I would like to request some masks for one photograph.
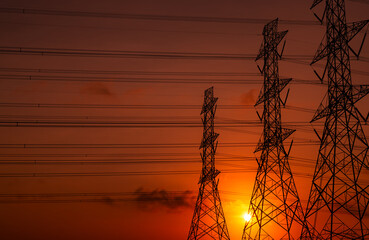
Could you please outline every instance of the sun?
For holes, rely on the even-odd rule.
[[[250,213],[245,213],[243,216],[244,220],[247,222],[249,222],[251,220],[252,216]]]

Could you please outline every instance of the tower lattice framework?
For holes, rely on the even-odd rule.
[[[326,24],[326,34],[315,55],[312,64],[325,58],[327,63],[322,77],[317,74],[322,81],[327,76],[328,91],[311,122],[321,119],[325,119],[324,127],[322,135],[317,134],[320,140],[320,146],[311,188],[305,214],[305,224],[301,235],[301,239],[369,239],[368,219],[367,210],[369,201],[368,182],[363,179],[368,169],[368,161],[367,157],[368,145],[361,123],[364,118],[354,105],[369,92],[368,85],[354,86],[351,79],[350,52],[358,56],[361,50],[357,53],[349,46],[350,42],[368,22],[368,20],[356,22],[350,24],[346,23],[345,0],[325,0],[325,5],[323,17],[318,19]],[[324,0],[315,0],[311,8],[320,4]]]
[[[283,106],[286,101],[281,99],[281,92],[292,79],[280,79],[279,75],[278,60],[282,57],[278,52],[278,46],[286,35],[288,31],[277,32],[278,23],[277,19],[265,25],[263,32],[264,40],[256,60],[264,58],[264,65],[261,72],[264,74],[264,84],[255,106],[262,104],[264,105],[263,113],[260,119],[264,126],[263,133],[256,148],[255,152],[261,151],[261,155],[257,160],[258,168],[250,203],[249,212],[252,216],[251,221],[247,222],[243,231],[242,239],[296,239],[300,236],[303,218],[302,208],[288,160],[289,151],[284,148],[284,141],[295,131],[291,129],[283,128],[281,122],[281,105]]]
[[[214,98],[213,87],[205,90],[204,97],[204,102],[201,113],[203,115],[202,119],[203,125],[203,138],[200,147],[202,150],[201,156],[202,160],[202,171],[199,182],[199,191],[197,200],[188,237],[187,240],[196,240],[201,239],[208,240],[212,239],[221,240],[228,240],[230,239],[222,206],[218,189],[218,182],[217,177],[220,172],[215,167],[215,156],[217,145],[217,138],[219,134],[214,132],[214,120],[216,109],[216,103],[218,98]]]

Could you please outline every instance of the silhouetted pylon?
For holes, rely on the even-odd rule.
[[[317,74],[322,82],[327,74],[328,88],[327,94],[315,114],[311,122],[321,119],[325,119],[324,128],[322,135],[317,134],[320,140],[320,146],[309,197],[305,214],[305,224],[301,235],[301,239],[369,239],[368,218],[367,211],[369,204],[369,185],[363,180],[364,172],[368,170],[368,161],[367,157],[368,145],[360,120],[364,118],[355,106],[356,102],[363,98],[369,91],[369,85],[353,86],[351,80],[350,55],[351,50],[358,58],[363,44],[357,54],[348,44],[368,22],[368,20],[346,24],[345,0],[326,0],[323,17],[318,19],[326,24],[326,34],[313,60],[312,64],[324,58],[328,60],[322,77]],[[312,9],[324,0],[314,0]]]
[[[218,98],[215,98],[213,92],[213,87],[205,90],[204,97],[204,102],[201,113],[203,115],[202,119],[203,125],[203,138],[200,147],[202,150],[201,156],[202,160],[202,171],[199,182],[199,191],[188,237],[187,240],[195,240],[202,239],[206,240],[210,239],[219,240],[228,240],[230,239],[222,207],[218,189],[218,183],[217,176],[220,172],[215,167],[215,156],[217,145],[216,140],[219,134],[214,132],[214,120],[216,109],[216,103]]]
[[[262,117],[258,116],[264,125],[263,133],[256,148],[255,152],[261,151],[261,156],[257,159],[258,167],[248,213],[252,215],[251,221],[247,222],[243,231],[242,239],[298,239],[302,228],[303,214],[302,208],[293,177],[288,161],[289,150],[285,150],[283,142],[288,137],[295,131],[281,126],[281,106],[285,105],[288,94],[283,101],[280,95],[281,92],[292,79],[279,79],[278,61],[283,53],[279,53],[277,48],[287,33],[287,31],[277,32],[278,23],[277,19],[265,25],[263,32],[264,40],[256,60],[264,58],[264,67],[260,69],[264,76],[264,84],[255,106],[263,103],[264,107]]]

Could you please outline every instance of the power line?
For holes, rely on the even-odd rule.
[[[110,159],[88,160],[48,160],[34,160],[30,159],[22,160],[0,160],[0,165],[55,165],[59,166],[68,165],[85,165],[83,166],[92,165],[105,165],[103,166],[112,165],[141,165],[164,164],[184,164],[195,163],[199,164],[202,162],[199,160],[193,160],[196,158],[176,158],[174,159]],[[243,164],[239,165],[233,164],[231,163],[254,163],[255,158],[250,157],[248,158],[227,158],[217,158],[219,165],[232,167],[243,168],[247,167],[252,168],[251,166]],[[303,159],[295,158],[291,157],[290,160],[298,160],[298,162],[293,162],[291,165],[298,167],[310,168],[312,169],[315,167],[313,159]]]
[[[9,153],[4,154],[0,154],[1,159],[2,158],[6,157],[9,158],[41,158],[48,157],[46,158],[52,157],[59,158],[61,157],[76,158],[109,157],[131,157],[129,158],[147,156],[151,157],[155,156],[159,157],[182,156],[193,156],[194,158],[198,158],[198,154],[191,153],[185,152],[180,152],[176,151],[175,153],[166,153],[148,152],[142,153],[144,152],[128,153],[116,153],[112,154],[100,153],[65,153],[59,154],[61,153],[57,153],[49,154],[51,153],[44,154],[46,153],[28,154],[7,154]],[[234,155],[227,154],[223,154],[225,156],[232,156]]]
[[[52,128],[61,127],[68,127],[73,128],[77,127],[82,128],[196,128],[201,127],[201,123],[197,122],[185,121],[180,122],[176,121],[112,121],[82,121],[72,120],[68,121],[35,120],[29,119],[31,120],[8,120],[0,121],[0,127],[54,127]],[[255,127],[261,124],[256,120],[254,121],[244,121],[222,122],[218,123],[218,127],[223,128],[246,128]],[[301,125],[306,126],[306,123],[302,122],[293,122],[285,123],[289,126]]]
[[[180,124],[184,123],[189,124],[198,124],[200,121],[195,121],[196,117],[188,116],[164,116],[160,117],[148,116],[121,116],[123,117],[115,116],[85,116],[81,115],[79,116],[75,115],[71,116],[39,115],[0,115],[0,119],[11,119],[15,121],[19,119],[30,121],[38,121],[36,122],[47,120],[63,120],[59,123],[63,123],[76,120],[83,121],[94,121],[99,120],[99,123],[104,124],[116,123],[125,124],[130,124],[134,123],[143,124],[155,124],[168,122],[173,123]],[[219,118],[217,123],[222,124],[240,124],[253,125],[257,126],[261,124],[257,121],[248,120],[244,120],[228,119]],[[309,126],[307,122],[299,121],[294,121],[285,123],[289,124],[305,126]],[[296,109],[291,109],[295,111],[307,112],[311,113],[311,111]],[[174,121],[171,119],[182,119],[178,123],[178,120]],[[245,109],[244,107],[239,109]]]
[[[23,121],[33,123],[51,123],[48,121],[53,120],[53,123],[70,124],[116,124],[129,125],[134,124],[141,125],[139,124],[148,125],[173,125],[171,124],[180,125],[196,125],[201,123],[200,121],[196,121],[191,117],[180,116],[172,119],[182,119],[180,120],[169,120],[168,121],[169,117],[161,117],[166,120],[157,120],[157,118],[144,118],[146,117],[129,118],[131,120],[124,120],[128,118],[114,116],[52,116],[30,115],[0,115],[0,119],[7,119],[12,119],[7,122],[21,122]],[[247,120],[225,119],[219,119],[216,124],[223,125],[229,125],[240,124],[257,126],[262,124],[257,120]],[[309,126],[308,122],[302,121],[286,121],[285,124],[296,125]],[[23,119],[21,120],[14,120],[16,119]],[[0,123],[6,120],[0,121]]]
[[[34,121],[0,121],[0,127],[42,127],[61,128],[65,127],[72,128],[196,128],[201,127],[201,123],[177,123],[173,122],[173,123],[168,122],[148,123],[137,123],[133,122],[129,123],[123,123],[115,122],[117,123],[110,122],[112,123],[100,122],[67,122],[45,121],[40,121],[36,120]],[[246,125],[242,124],[219,124],[218,127],[247,127]]]
[[[14,107],[19,108],[17,107],[26,108],[101,108],[105,109],[109,108],[128,109],[192,109],[190,110],[197,109],[195,110],[201,109],[201,105],[186,105],[182,104],[180,105],[176,104],[166,105],[168,104],[160,105],[138,105],[120,104],[116,105],[110,104],[66,104],[62,103],[58,104],[40,103],[31,103],[27,102],[19,103],[0,103],[0,107]],[[254,105],[219,105],[217,109],[254,109]],[[286,105],[285,109],[314,113],[316,110],[296,106]]]
[[[114,176],[136,176],[159,175],[179,175],[194,174],[198,174],[198,171],[188,170],[181,170],[179,171],[137,171],[115,172],[61,172],[45,173],[47,172],[41,173],[0,173],[0,177],[7,178],[14,178],[43,177],[96,177],[101,176],[99,177]],[[221,171],[224,173],[236,173],[255,172],[255,171],[248,169],[226,169]]]
[[[131,109],[197,109],[201,109],[201,105],[166,105],[168,104],[162,105],[150,105],[142,104],[139,105],[119,104],[74,104],[76,103],[70,104],[66,104],[62,103],[60,104],[38,103],[34,103],[24,102],[22,103],[0,103],[0,107],[19,107],[24,108],[22,107],[41,108],[101,108],[105,109],[108,108]],[[249,108],[253,108],[253,105],[220,105],[219,108],[226,109],[241,109],[242,107]]]
[[[21,47],[4,46],[0,46],[0,54],[26,54],[30,55],[53,56],[72,56],[95,57],[105,57],[128,58],[134,57],[135,58],[157,58],[180,59],[201,59],[210,60],[214,59],[223,60],[254,60],[256,54],[241,54],[219,53],[191,52],[165,52],[143,51],[134,51],[112,50],[81,49],[55,48],[43,48]],[[308,55],[288,55],[290,59],[311,59],[312,56]]]
[[[55,76],[33,75],[0,75],[0,79],[13,80],[38,81],[57,81],[80,82],[100,82],[123,83],[168,83],[179,84],[177,83],[186,84],[202,84],[207,83],[230,84],[259,84],[263,80],[257,79],[219,79],[215,78],[211,79],[177,78],[131,78],[123,77],[115,78],[97,77],[65,76],[61,76],[53,75]],[[302,84],[319,85],[323,85],[315,80],[301,79],[297,79],[292,82],[295,84]]]
[[[30,164],[35,165],[94,165],[128,164],[130,165],[137,164],[167,164],[190,163],[200,163],[197,155],[182,154],[178,153],[179,154],[172,154],[173,157],[169,158],[167,154],[163,154],[160,158],[153,158],[153,155],[146,155],[149,157],[145,158],[137,156],[127,156],[119,154],[115,154],[114,156],[107,156],[110,157],[115,157],[119,156],[119,158],[103,158],[91,159],[91,157],[97,157],[97,154],[93,154],[93,156],[86,157],[75,154],[52,155],[44,154],[45,155],[39,154],[28,155],[22,154],[16,154],[0,155],[1,158],[7,157],[9,159],[0,159],[0,164],[9,165],[26,165]],[[242,163],[247,163],[254,162],[255,157],[245,156],[241,156],[230,154],[218,154],[225,157],[217,157],[217,161],[224,165],[235,162]],[[292,165],[308,167],[314,167],[315,160],[313,159],[297,157],[290,157],[290,160],[295,160]],[[63,157],[63,159],[41,159],[44,157]],[[65,157],[73,158],[80,157],[77,159],[65,159]],[[237,165],[237,167],[246,167],[243,165]],[[183,157],[183,155],[191,156],[193,157]],[[15,158],[27,158],[25,159],[13,159]],[[104,154],[98,154],[99,155],[106,157]],[[158,153],[156,156],[160,156]]]
[[[271,19],[244,18],[209,17],[189,16],[181,16],[159,15],[137,14],[110,13],[94,12],[71,11],[53,10],[34,9],[16,8],[0,8],[0,12],[3,13],[19,14],[36,15],[59,16],[79,17],[102,18],[123,19],[142,20],[165,21],[172,21],[193,22],[216,23],[232,23],[255,24],[264,24]],[[317,22],[308,20],[284,20],[280,19],[281,24],[306,25],[319,25]]]
[[[162,71],[131,71],[109,70],[98,70],[76,69],[52,69],[44,68],[46,69],[38,68],[0,68],[0,72],[17,72],[46,73],[69,74],[83,74],[106,75],[167,75],[171,76],[175,75],[175,76],[179,75],[190,76],[260,76],[260,73],[233,72],[184,72]]]
[[[241,32],[237,33],[230,32],[212,31],[206,31],[184,30],[179,30],[165,29],[143,28],[135,28],[115,27],[111,27],[92,25],[84,25],[79,22],[75,22],[72,24],[66,24],[44,23],[46,22],[40,23],[23,22],[5,21],[0,21],[0,24],[17,25],[52,27],[70,28],[102,30],[128,32],[132,31],[141,32],[156,32],[173,33],[194,34],[209,35],[213,35],[246,36],[259,36],[262,34],[253,34]]]
[[[0,148],[24,148],[22,149],[31,148],[89,148],[130,148],[128,149],[137,148],[191,148],[199,146],[197,143],[162,143],[138,144],[134,144],[128,143],[130,144],[0,144]],[[258,142],[234,142],[230,143],[219,143],[219,147],[236,147],[255,146]],[[314,145],[319,143],[319,141],[310,140],[306,140],[293,143],[297,145],[314,144]]]
[[[194,160],[194,157],[189,159],[154,159],[149,160],[143,159],[130,159],[132,160],[124,159],[125,160],[117,159],[110,159],[88,160],[34,160],[30,159],[24,160],[0,160],[0,164],[7,165],[68,165],[132,165],[136,164],[140,165],[145,164],[163,164],[194,163],[200,163],[200,160]],[[244,159],[234,159],[218,158],[217,161],[224,164],[237,162],[238,163],[242,163],[254,162],[255,160],[254,158]],[[316,166],[312,164],[315,162],[311,159],[311,165],[298,163],[292,165],[300,166],[312,167]]]
[[[128,164],[126,165],[140,164],[138,165],[145,164],[167,164],[190,163],[200,163],[200,160],[194,160],[195,158],[180,158],[176,159],[119,159],[110,159],[88,160],[59,160],[61,159],[55,160],[34,160],[30,159],[24,160],[5,160],[1,159],[0,164],[9,165],[26,165],[30,164],[35,165],[86,165],[84,164],[91,165],[123,165]],[[229,159],[221,158],[217,160],[222,163],[239,162],[247,162],[247,159]]]
[[[146,176],[150,175],[154,176],[175,175],[188,175],[199,174],[199,171],[187,170],[182,170],[178,171],[172,170],[174,171],[137,171],[115,172],[43,172],[35,173],[37,172],[15,173],[1,173],[0,178],[24,178],[43,177],[41,178],[48,177],[105,177],[112,176],[110,177],[129,176]],[[255,173],[257,170],[249,169],[224,169],[220,171],[225,174],[236,173]],[[307,177],[311,177],[311,174],[301,173],[294,173],[295,176]]]
[[[180,78],[172,78],[168,79],[162,78],[129,78],[125,77],[113,78],[96,77],[64,76],[48,76],[26,75],[0,75],[0,79],[15,80],[38,81],[54,81],[58,82],[62,81],[75,82],[99,82],[122,83],[170,83],[179,84],[177,83],[186,84],[202,84],[207,83],[230,84],[257,84],[261,81],[257,79],[196,79],[190,78],[186,79]],[[313,81],[309,81],[308,84],[314,83]],[[300,81],[297,83],[305,83]]]

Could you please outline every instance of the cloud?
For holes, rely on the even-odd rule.
[[[108,196],[104,196],[106,197],[102,197],[101,201],[106,204],[112,206],[113,206],[116,201],[112,198]]]
[[[157,189],[150,192],[144,192],[142,187],[135,191],[136,196],[135,200],[140,208],[147,210],[152,210],[156,208],[161,208],[163,207],[171,210],[185,208],[192,208],[194,204],[195,197],[193,196],[191,191],[177,192],[170,192],[163,189]]]
[[[241,95],[241,104],[244,105],[253,105],[257,102],[256,101],[258,94],[258,90],[256,89],[252,89],[247,92]]]
[[[106,84],[100,82],[96,82],[94,83],[90,83],[81,89],[81,92],[84,93],[97,95],[108,96],[112,96],[113,94]]]

